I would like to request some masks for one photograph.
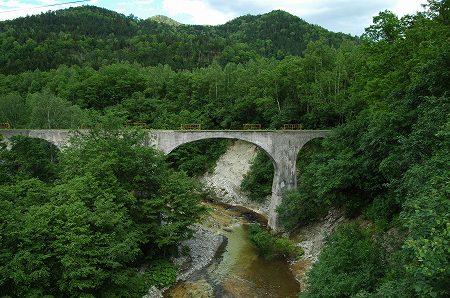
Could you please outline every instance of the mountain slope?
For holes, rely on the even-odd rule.
[[[245,62],[258,56],[282,58],[287,55],[301,55],[308,42],[323,38],[331,45],[337,46],[344,40],[354,38],[340,33],[333,33],[318,26],[309,24],[299,18],[282,11],[275,11],[262,15],[241,17],[219,26],[177,25],[166,17],[151,18],[142,20],[120,14],[106,9],[93,6],[85,6],[49,12],[8,21],[0,22],[0,74],[12,74],[37,69],[44,70],[53,69],[62,64],[71,65],[89,65],[95,68],[120,61],[136,62],[146,66],[168,64],[174,69],[190,69],[207,66],[215,60],[223,65],[229,62]]]

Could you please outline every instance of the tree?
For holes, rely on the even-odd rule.
[[[387,10],[380,13],[372,19],[374,24],[368,27],[363,37],[367,38],[373,41],[383,41],[391,43],[395,41],[402,36],[403,32],[403,28],[400,21],[397,16],[393,13]]]
[[[26,106],[25,101],[20,94],[16,93],[10,93],[4,96],[0,96],[0,123],[10,123],[11,127],[16,128],[25,127],[26,123],[28,122],[29,112]]]
[[[368,292],[375,288],[382,271],[380,267],[381,264],[380,251],[376,244],[371,237],[370,233],[355,224],[351,224],[342,227],[332,236],[328,240],[321,252],[318,261],[313,266],[311,270],[308,274],[308,287],[306,292],[299,296],[303,298],[322,297],[351,297],[361,293]]]
[[[57,164],[59,151],[56,146],[42,139],[37,139],[21,136],[15,136],[10,139],[10,149],[8,150],[4,149],[0,151],[0,162],[4,170],[0,182],[13,182],[17,179],[19,180],[29,178],[37,178],[43,181],[49,182],[56,179],[57,169]]]
[[[27,101],[27,105],[30,111],[30,120],[28,124],[28,128],[45,128],[49,129],[62,128],[79,128],[83,124],[88,122],[87,112],[82,110],[77,106],[48,92],[42,93],[35,93],[28,96]]]
[[[161,154],[153,149],[143,146],[145,133],[134,130],[97,130],[74,136],[69,147],[60,154],[56,173],[58,178],[48,185],[35,178],[30,179],[26,176],[19,177],[5,185],[0,185],[0,203],[1,209],[0,230],[0,286],[6,296],[60,296],[109,297],[113,296],[130,297],[142,296],[151,285],[164,281],[164,286],[175,281],[153,275],[166,273],[139,274],[137,266],[144,261],[156,266],[160,259],[169,257],[179,241],[189,238],[191,234],[190,227],[205,209],[199,205],[199,195],[196,184],[187,177],[168,168]],[[22,144],[29,140],[25,137]]]

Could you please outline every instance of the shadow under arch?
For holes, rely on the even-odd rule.
[[[308,141],[300,148],[298,153],[297,154],[296,159],[297,173],[298,171],[309,163],[312,156],[320,152],[322,148],[322,142],[324,141],[325,137],[317,137]]]
[[[9,169],[6,165],[5,172],[6,170],[5,176],[14,175],[20,172],[31,177],[47,182],[53,181],[56,177],[57,173],[56,166],[58,162],[58,157],[60,150],[55,144],[50,141],[43,138],[27,136],[28,135],[16,135],[6,139],[1,136],[2,143],[6,145],[7,150],[11,152],[7,155],[14,158],[14,167]]]
[[[255,142],[252,142],[245,138],[229,137],[224,136],[220,137],[212,137],[196,138],[187,142],[184,142],[180,143],[173,147],[168,150],[164,150],[164,153],[167,155],[171,154],[172,152],[181,146],[194,143],[198,141],[207,140],[231,140],[229,141],[237,140],[246,142],[256,146],[256,147],[267,155],[270,159],[272,163],[274,171],[276,171],[278,166],[273,156],[268,152],[267,148]]]

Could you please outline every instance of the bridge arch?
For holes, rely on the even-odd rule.
[[[197,141],[206,140],[222,139],[235,140],[245,141],[246,142],[254,145],[258,148],[262,150],[270,159],[272,162],[273,167],[275,172],[277,168],[277,164],[273,156],[268,152],[267,148],[265,148],[259,144],[249,141],[243,138],[223,137],[203,137],[201,138],[193,138],[193,140],[178,144],[178,145],[168,149],[162,151],[167,155],[169,154],[181,146],[188,144],[190,144]]]
[[[297,161],[298,161],[302,154],[306,154],[305,150],[309,150],[313,149],[314,151],[314,147],[319,146],[320,146],[321,142],[325,139],[325,136],[318,136],[316,137],[311,139],[304,143],[302,147],[299,150],[296,157]]]
[[[60,150],[65,146],[69,145],[69,141],[71,134],[70,130],[56,129],[49,130],[39,129],[34,130],[32,129],[17,129],[15,130],[0,130],[0,133],[7,142],[12,136],[22,135],[27,136],[33,138],[42,139],[56,146]]]

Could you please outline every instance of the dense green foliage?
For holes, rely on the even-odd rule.
[[[449,132],[450,114],[450,29],[449,25],[450,1],[430,1],[427,12],[399,19],[390,12],[383,12],[374,18],[374,24],[368,28],[358,49],[356,64],[359,70],[350,89],[349,98],[353,106],[353,116],[347,118],[346,123],[335,129],[330,137],[323,141],[322,150],[313,156],[311,162],[303,171],[300,178],[300,193],[290,194],[284,198],[280,211],[289,215],[305,212],[304,206],[335,206],[343,208],[349,216],[364,216],[375,224],[375,244],[384,258],[378,272],[368,279],[369,284],[356,283],[335,297],[447,297],[450,293],[448,281],[450,276],[449,224],[450,138]],[[340,257],[328,255],[346,243],[351,242],[357,243],[359,236],[348,234],[345,239],[330,243],[311,272],[309,282],[313,289],[306,296],[330,297],[331,293],[320,292],[329,289],[324,286],[342,274],[348,274],[347,268],[351,264],[337,263]],[[285,227],[294,227],[295,223],[287,221]],[[357,282],[359,277],[353,276],[348,282]],[[353,246],[345,251],[349,254],[354,252]],[[305,214],[314,218],[318,214]]]
[[[0,163],[7,178],[0,185],[0,286],[3,295],[15,297],[32,297],[50,295],[57,297],[110,297],[114,296],[127,297],[142,296],[151,285],[166,286],[174,283],[176,269],[165,261],[153,260],[170,256],[179,241],[190,237],[191,233],[189,226],[197,220],[203,209],[199,204],[199,195],[194,184],[185,174],[176,172],[167,167],[163,157],[153,149],[139,145],[143,143],[143,135],[140,131],[94,130],[90,134],[76,136],[71,139],[71,146],[60,153],[51,145],[44,145],[43,141],[21,137],[13,140],[11,150],[0,147]],[[138,273],[138,266],[144,262],[150,263],[149,272],[144,274]]]
[[[354,224],[345,226],[342,226],[327,242],[320,254],[320,259],[309,273],[309,284],[306,292],[299,296],[303,298],[322,297],[349,297],[373,290],[382,273],[381,264],[382,260],[380,252],[370,232]]]
[[[183,145],[171,152],[168,157],[168,161],[175,169],[186,172],[190,176],[197,176],[214,169],[216,160],[226,151],[228,142],[225,140],[202,140]]]
[[[90,108],[100,111],[112,107],[126,114],[129,122],[146,122],[151,128],[176,129],[183,123],[201,123],[203,128],[241,128],[244,123],[260,123],[265,127],[279,128],[283,123],[303,123],[305,128],[331,127],[344,121],[344,112],[339,105],[346,97],[346,90],[353,76],[352,54],[356,46],[355,39],[345,35],[329,32],[282,11],[275,11],[261,16],[243,16],[221,26],[175,26],[151,20],[140,20],[103,9],[87,6],[42,14],[0,23],[0,122],[9,122],[13,127],[64,128],[93,125],[91,112],[79,108]]]
[[[330,45],[337,46],[344,40],[354,39],[342,33],[332,33],[318,26],[309,24],[299,18],[282,11],[276,11],[260,16],[244,16],[219,26],[198,26],[184,25],[174,26],[174,22],[160,22],[161,18],[141,20],[131,16],[126,16],[101,8],[90,6],[83,6],[0,22],[0,52],[6,55],[0,55],[0,74],[14,74],[36,69],[45,70],[53,69],[62,64],[83,66],[87,65],[95,68],[123,61],[140,63],[145,66],[155,66],[159,64],[166,64],[175,69],[190,69],[208,66],[215,60],[224,65],[230,62],[241,63],[260,56],[281,58],[287,55],[300,55],[306,47],[309,41],[325,38]]]
[[[103,110],[114,109],[124,114],[129,122],[146,122],[151,128],[178,129],[182,123],[200,123],[205,129],[231,129],[242,128],[243,123],[260,123],[265,127],[279,128],[283,123],[302,123],[305,128],[331,127],[342,122],[344,113],[339,104],[344,98],[346,92],[334,88],[335,84],[345,85],[347,80],[351,80],[352,73],[338,76],[335,72],[344,65],[336,65],[333,57],[341,56],[345,48],[335,50],[318,41],[310,44],[312,54],[304,58],[296,57],[289,57],[280,61],[264,58],[257,59],[245,64],[228,63],[225,67],[214,64],[206,68],[189,71],[175,71],[167,66],[143,67],[138,64],[119,63],[101,67],[98,71],[89,67],[67,66],[61,65],[56,69],[45,72],[39,71],[27,72],[16,75],[0,75],[0,122],[9,122],[15,128],[29,127],[36,128],[76,128],[83,124],[92,125],[92,117]],[[321,58],[322,50],[330,51],[328,59],[321,69],[308,69],[308,65]],[[317,82],[310,82],[314,76],[318,76]],[[323,48],[316,52],[314,47],[319,46]],[[347,46],[354,47],[354,43]]]
[[[250,199],[259,202],[264,202],[268,195],[272,194],[272,184],[274,173],[273,164],[271,159],[266,153],[261,150],[258,150],[257,154],[251,163],[249,171],[244,177],[241,184],[241,189],[247,193]]]
[[[303,249],[297,246],[295,242],[285,237],[280,237],[273,235],[268,231],[263,228],[257,224],[252,224],[248,226],[248,230],[249,238],[256,248],[259,255],[263,257],[268,260],[283,258],[288,259],[293,259],[295,260],[302,256],[304,253]]]

